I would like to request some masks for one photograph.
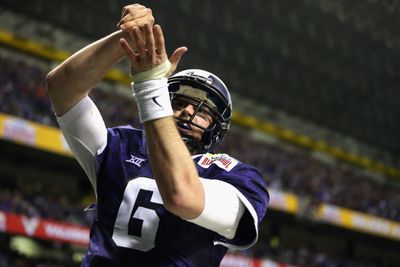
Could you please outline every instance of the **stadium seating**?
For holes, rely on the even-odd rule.
[[[378,182],[373,180],[357,168],[344,164],[331,165],[313,158],[303,149],[291,146],[288,150],[287,145],[271,144],[250,137],[252,129],[240,128],[234,125],[232,131],[223,143],[220,150],[226,152],[258,167],[266,176],[269,188],[286,192],[290,192],[302,198],[309,199],[302,211],[316,208],[321,203],[328,203],[396,221],[400,220],[399,208],[400,204],[400,197],[396,192],[396,188],[388,184]],[[0,63],[0,112],[51,126],[57,126],[45,90],[45,73],[49,70],[30,63],[1,56]],[[23,214],[29,217],[39,217],[45,219],[50,219],[89,226],[92,216],[84,214],[83,209],[87,203],[71,200],[66,196],[61,196],[57,199],[43,192],[30,192],[23,188],[8,187],[4,185],[0,191],[0,211],[10,213]],[[305,246],[279,247],[271,246],[267,249],[256,247],[241,254],[232,253],[224,262],[225,266],[231,266],[230,259],[240,259],[257,263],[252,258],[282,262],[299,266],[379,266],[374,263],[352,258],[335,257],[315,248]],[[99,88],[99,90],[94,90],[91,96],[99,108],[108,126],[123,124],[131,124],[136,127],[140,127],[136,113],[136,106],[133,100],[125,96]],[[16,260],[21,267],[29,261],[22,256],[18,256],[10,252],[0,254],[0,266],[14,266]],[[64,266],[44,261],[33,266]],[[268,238],[262,240],[267,243]]]

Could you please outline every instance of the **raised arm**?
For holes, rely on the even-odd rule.
[[[125,40],[121,39],[121,45],[131,61],[133,87],[138,105],[140,118],[145,128],[149,158],[155,180],[163,201],[165,208],[181,218],[218,233],[227,238],[231,239],[235,236],[237,228],[246,208],[244,204],[240,199],[242,195],[233,185],[218,180],[201,178],[188,149],[177,129],[176,123],[172,116],[180,113],[180,109],[172,110],[167,81],[166,77],[170,74],[171,69],[174,70],[180,59],[187,49],[183,47],[176,49],[168,62],[165,49],[164,38],[160,26],[153,26],[145,25],[143,29],[133,28],[133,37],[137,46],[134,52]]]
[[[54,69],[48,73],[46,78],[49,95],[55,112],[59,117],[68,111],[83,98],[88,95],[90,91],[104,76],[111,67],[125,56],[124,52],[121,48],[119,41],[122,37],[126,40],[131,40],[127,31],[134,26],[141,26],[147,23],[153,26],[154,20],[151,10],[138,4],[135,4],[124,7],[120,21],[117,26],[121,29],[107,36],[88,45],[71,56]],[[130,44],[134,47],[134,42]]]
[[[167,81],[160,73],[167,72],[165,64],[168,60],[166,55],[163,35],[159,25],[152,27],[146,24],[144,32],[136,27],[132,32],[137,45],[137,54],[132,50],[124,40],[120,42],[131,60],[133,79],[136,83],[136,77],[147,76],[144,82],[139,82],[134,86],[141,119],[144,124],[147,140],[149,157],[155,179],[165,206],[172,213],[185,219],[194,219],[204,210],[204,190],[190,154],[177,129],[173,118],[171,105],[168,94]],[[187,48],[181,47],[176,50],[170,60],[179,59]],[[150,101],[155,97],[160,106],[158,107]]]

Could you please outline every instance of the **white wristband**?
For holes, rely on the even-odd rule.
[[[150,80],[138,83],[132,83],[132,87],[136,101],[138,106],[140,121],[142,123],[148,121],[162,118],[172,116],[173,112],[169,95],[167,79],[163,77],[162,79]]]

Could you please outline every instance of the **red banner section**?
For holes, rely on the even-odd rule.
[[[70,224],[52,220],[47,220],[33,217],[29,218],[25,216],[10,213],[0,212],[0,231],[16,234],[34,237],[35,238],[76,244],[81,245],[87,245],[89,241],[89,228],[78,225]]]
[[[243,256],[231,254],[227,254],[223,259],[220,266],[223,267],[297,267],[293,265],[284,264],[265,259],[263,260],[254,259]]]
[[[80,245],[87,246],[89,241],[89,228],[78,225],[70,224],[52,220],[47,220],[33,217],[29,218],[25,216],[0,211],[0,232],[29,236],[35,238]],[[238,255],[230,254],[228,253],[224,258],[221,264],[221,267],[296,267],[291,265],[280,264],[270,260],[262,260],[254,259]]]

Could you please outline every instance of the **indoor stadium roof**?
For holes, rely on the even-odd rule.
[[[190,49],[180,67],[192,67],[205,68],[221,75],[234,92],[251,98],[255,101],[344,134],[400,157],[400,78],[400,2],[393,0],[288,0],[210,1],[179,0],[173,1],[162,0],[141,2],[153,9],[157,22],[163,26],[169,51],[182,44]],[[115,29],[121,8],[127,1],[96,1],[92,0],[54,1],[18,1],[2,0],[0,5],[41,18],[90,38],[97,38]]]

